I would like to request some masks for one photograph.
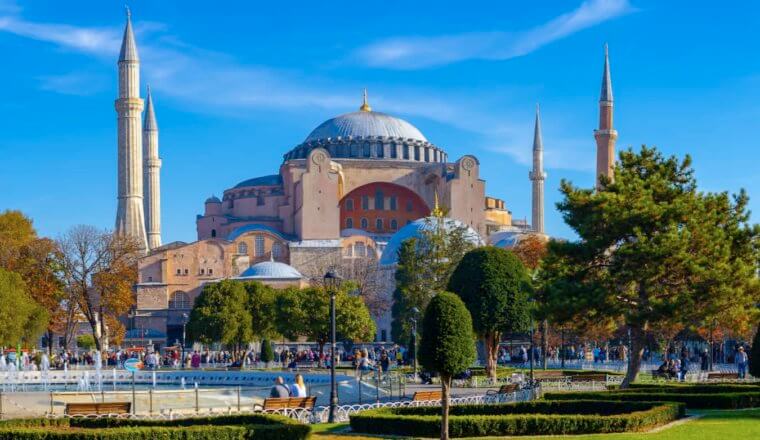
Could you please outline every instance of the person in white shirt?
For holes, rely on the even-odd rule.
[[[290,393],[291,397],[307,397],[307,393],[303,377],[300,373],[295,375],[294,382],[290,387]]]

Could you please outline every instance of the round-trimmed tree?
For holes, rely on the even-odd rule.
[[[271,342],[267,339],[263,339],[261,343],[261,349],[260,360],[266,364],[271,363],[274,359],[274,354]]]
[[[489,246],[471,250],[463,257],[449,281],[449,289],[460,296],[472,316],[473,330],[483,340],[486,350],[486,373],[495,381],[496,371],[498,348],[503,332],[519,332],[527,329],[530,323],[528,298],[530,289],[530,278],[524,265],[514,253],[497,247]]]
[[[758,325],[758,328],[753,339],[752,346],[750,351],[749,362],[749,371],[752,376],[756,378],[760,378],[760,325]]]
[[[449,395],[452,377],[468,368],[476,358],[471,316],[462,300],[455,294],[447,292],[441,292],[432,298],[425,311],[423,322],[423,328],[419,352],[419,361],[425,369],[437,372],[441,378],[442,396],[442,409],[441,440],[449,439],[448,430]]]

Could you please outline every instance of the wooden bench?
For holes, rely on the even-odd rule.
[[[299,397],[277,398],[265,398],[263,406],[263,410],[295,409],[300,408],[312,410],[314,408],[316,401],[316,396],[311,396],[307,397]]]
[[[102,402],[100,403],[67,403],[65,409],[65,414],[70,416],[85,415],[96,415],[119,414],[128,414],[131,409],[131,402]]]
[[[534,369],[533,377],[535,381],[555,381],[566,380],[567,378],[561,370],[543,370],[535,371]],[[527,372],[524,377],[528,378],[531,376]]]
[[[607,382],[607,373],[587,373],[585,374],[581,374],[569,375],[571,382]]]
[[[505,384],[500,387],[498,391],[492,390],[488,390],[485,395],[498,395],[511,394],[517,392],[519,388],[519,385],[515,383]]]
[[[671,378],[669,373],[667,372],[662,372],[657,369],[655,369],[650,371],[651,373],[652,379],[656,379],[660,378],[665,379],[669,379]]]
[[[738,379],[738,373],[722,372],[708,372],[707,375],[707,380],[726,379]]]
[[[412,401],[442,401],[442,391],[418,391],[413,394]]]

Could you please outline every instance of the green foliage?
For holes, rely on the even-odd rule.
[[[751,348],[749,355],[749,373],[756,378],[760,378],[760,324],[755,333]]]
[[[599,190],[577,188],[565,180],[560,184],[564,199],[557,205],[565,221],[578,235],[578,241],[550,242],[548,254],[542,264],[542,280],[546,298],[546,310],[555,321],[572,323],[586,329],[614,329],[625,324],[631,331],[633,349],[624,386],[630,384],[638,373],[641,353],[649,333],[666,333],[687,326],[698,326],[708,320],[717,319],[721,324],[742,327],[741,321],[756,313],[755,305],[760,301],[760,290],[755,274],[758,257],[754,244],[760,236],[760,227],[748,224],[747,197],[743,191],[732,199],[727,193],[703,193],[698,191],[689,156],[682,161],[674,157],[666,158],[654,148],[643,147],[638,153],[631,150],[621,152],[614,182],[604,181]],[[734,322],[720,322],[730,316]]]
[[[445,379],[463,371],[472,364],[476,357],[471,317],[465,305],[457,295],[449,292],[442,292],[432,298],[425,311],[423,322],[423,328],[419,351],[419,361],[425,369],[437,372]]]
[[[609,392],[584,392],[562,393],[545,393],[544,398],[548,400],[596,400],[636,402],[679,402],[685,405],[689,409],[730,409],[751,408],[760,406],[760,390],[754,390],[727,392],[687,392],[683,389],[671,390],[653,390],[624,390]]]
[[[47,312],[34,301],[29,295],[25,284],[20,275],[0,268],[0,323],[0,346],[13,346],[22,341],[29,343],[35,341],[44,331],[47,325],[48,317]]]
[[[188,321],[187,328],[188,335],[191,340],[198,341],[205,343],[220,342],[231,347],[238,347],[242,344],[250,342],[253,338],[252,318],[248,308],[248,295],[243,284],[239,282],[230,280],[224,280],[217,283],[210,283],[205,285],[201,293],[196,299]]]
[[[101,439],[116,440],[147,439],[182,440],[191,439],[210,440],[299,440],[308,438],[311,430],[308,425],[304,425],[284,416],[257,414],[248,414],[166,420],[150,420],[105,418],[93,419],[83,418],[61,419],[22,419],[6,421],[0,421],[0,440],[20,439],[25,440]],[[53,430],[43,428],[57,427]]]
[[[605,402],[601,401],[555,402],[538,401],[513,404],[483,405],[460,405],[451,407],[450,432],[452,437],[465,437],[523,435],[562,435],[640,431],[664,424],[683,416],[686,412],[682,404],[674,403]],[[429,407],[408,407],[404,408],[386,408],[367,411],[350,416],[351,429],[356,432],[386,435],[398,435],[418,437],[435,437],[440,429],[441,418],[435,414],[439,408]]]
[[[277,317],[276,300],[277,290],[273,288],[256,281],[244,282],[243,285],[247,293],[247,309],[251,316],[253,336],[261,338],[271,338],[277,335],[276,321]]]
[[[261,343],[261,351],[260,360],[265,363],[268,363],[274,361],[274,353],[271,341],[267,339],[263,339]]]
[[[84,334],[76,337],[76,341],[77,347],[87,350],[90,350],[95,347],[95,341],[94,337],[90,334]]]
[[[448,285],[449,290],[458,294],[465,304],[472,317],[474,331],[484,340],[487,353],[487,369],[490,375],[495,378],[496,359],[502,332],[521,332],[527,330],[530,322],[528,297],[530,289],[530,279],[527,271],[523,264],[512,252],[499,248],[490,246],[474,249],[465,254],[453,273]]]
[[[391,335],[394,341],[408,341],[411,334],[411,310],[415,307],[423,311],[432,297],[438,292],[446,290],[450,277],[465,253],[473,248],[466,226],[457,226],[439,214],[426,219],[425,227],[421,229],[420,237],[405,240],[398,251],[397,268],[395,273],[396,287],[393,295],[394,301],[391,312],[393,317]]]

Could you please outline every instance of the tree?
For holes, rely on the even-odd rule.
[[[717,306],[729,304],[731,310],[750,314],[760,299],[755,272],[758,262],[757,242],[760,237],[760,227],[749,224],[746,208],[748,199],[744,191],[732,198],[726,193],[703,193],[698,191],[689,156],[680,162],[676,157],[665,158],[654,148],[643,147],[638,153],[631,150],[621,152],[614,182],[602,177],[600,190],[578,188],[564,180],[560,187],[565,198],[557,205],[566,222],[578,235],[578,241],[549,243],[549,253],[542,263],[542,277],[546,291],[548,308],[556,321],[627,327],[631,335],[631,354],[622,387],[628,387],[638,373],[647,336],[655,328],[675,328],[704,320],[714,314]]]
[[[547,240],[545,236],[536,234],[529,234],[519,241],[512,250],[528,270],[530,274],[531,280],[536,280],[541,262],[547,253]],[[545,311],[545,305],[546,301],[544,292],[539,282],[533,282],[533,300],[535,307],[533,307],[533,312],[535,319],[539,321],[539,331],[541,344],[541,362],[544,369],[548,368],[547,361],[547,356],[550,336],[549,331],[550,326]]]
[[[186,329],[190,339],[207,344],[219,342],[233,349],[236,355],[240,350],[241,346],[253,340],[252,318],[248,308],[249,296],[242,282],[231,280],[223,280],[217,283],[206,284],[200,294],[196,299],[190,314]]]
[[[25,283],[19,274],[0,268],[0,323],[0,346],[11,346],[23,342],[28,344],[33,343],[44,331],[47,324],[47,312],[35,302],[28,293]]]
[[[74,315],[80,311],[90,325],[97,349],[104,349],[109,340],[108,323],[117,324],[118,318],[128,311],[134,304],[133,286],[137,280],[137,271],[136,266],[139,255],[139,243],[130,237],[99,230],[92,226],[80,225],[72,228],[57,241],[60,251],[58,264],[61,268],[66,295],[76,304],[76,310],[69,308],[67,312]]]
[[[411,334],[412,308],[424,310],[432,297],[437,293],[446,289],[450,278],[462,257],[475,246],[471,234],[465,225],[458,224],[444,216],[444,211],[439,208],[434,210],[434,214],[426,219],[418,237],[405,240],[398,250],[397,268],[395,273],[396,287],[393,295],[394,301],[391,311],[393,318],[391,332],[394,341],[407,341]]]
[[[759,324],[755,333],[751,348],[749,355],[749,373],[756,378],[760,378],[760,326]]]
[[[277,318],[276,301],[277,291],[273,288],[256,281],[244,282],[243,286],[247,294],[247,309],[251,317],[251,329],[253,336],[262,339],[266,339],[271,338],[277,335]]]
[[[324,346],[330,339],[330,295],[325,289],[314,287],[308,287],[304,289],[291,288],[284,290],[278,297],[278,327],[281,334],[291,340],[303,336],[310,340],[316,341],[319,347],[320,358],[324,351]],[[336,331],[338,340],[364,341],[371,340],[375,334],[376,328],[367,307],[359,296],[351,295],[344,288],[336,292]]]
[[[492,246],[473,249],[465,254],[451,277],[448,287],[461,298],[472,316],[473,330],[483,340],[486,350],[486,372],[495,382],[498,350],[503,332],[519,332],[527,330],[530,320],[528,298],[531,280],[523,264],[512,252]]]
[[[440,375],[442,391],[442,409],[441,440],[449,439],[448,426],[449,400],[449,392],[451,385],[452,377],[468,368],[476,358],[471,316],[462,300],[455,294],[447,292],[442,292],[431,299],[425,311],[423,322],[423,327],[419,357],[420,363],[425,369],[436,372]]]
[[[274,353],[272,347],[271,341],[268,339],[263,339],[261,345],[261,349],[260,360],[266,364],[270,363],[270,362],[274,361]]]
[[[81,335],[76,337],[76,341],[77,347],[84,349],[89,351],[95,347],[95,340],[91,334]]]

